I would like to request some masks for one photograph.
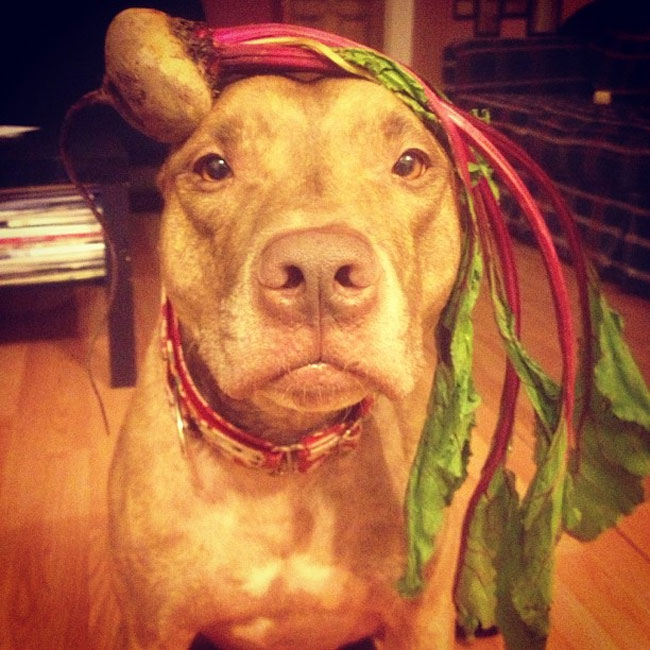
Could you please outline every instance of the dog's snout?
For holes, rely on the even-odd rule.
[[[313,229],[290,232],[276,237],[263,249],[258,266],[258,279],[263,308],[273,316],[294,322],[314,319],[329,315],[339,318],[357,318],[366,313],[376,301],[379,269],[376,257],[370,244],[363,236],[346,231]]]

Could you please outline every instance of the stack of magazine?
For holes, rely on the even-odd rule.
[[[0,286],[21,285],[96,279],[106,276],[105,243],[102,228],[83,198],[72,185],[52,185],[25,188],[0,190]],[[101,197],[91,190],[101,213]]]

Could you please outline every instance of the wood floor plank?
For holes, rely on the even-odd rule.
[[[2,609],[0,623],[3,633],[0,648],[9,650],[46,648],[65,650],[90,647],[88,631],[89,596],[87,586],[86,549],[89,545],[84,520],[60,519],[18,529],[0,538],[1,557],[4,565],[0,581],[0,598],[5,605]]]
[[[562,594],[569,593],[579,602],[582,610],[589,613],[593,627],[599,631],[598,637],[602,646],[628,650],[642,648],[648,641],[648,616],[650,612],[650,574],[646,560],[632,548],[616,530],[609,530],[601,535],[596,541],[583,544],[565,535],[559,544],[557,558],[557,581],[562,587],[556,591],[556,605],[553,617],[563,617],[566,610],[562,606]]]
[[[0,345],[0,367],[6,380],[0,382],[0,403],[2,407],[0,411],[0,426],[7,426],[15,417],[17,412],[21,407],[20,396],[23,383],[23,375],[25,367],[25,357],[28,352],[28,346],[25,342],[12,345]]]
[[[646,559],[650,564],[650,503],[647,501],[640,506],[629,516],[622,519],[618,526],[621,532],[626,538]],[[646,489],[646,495],[648,494]]]

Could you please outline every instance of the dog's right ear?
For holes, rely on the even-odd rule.
[[[136,8],[125,10],[115,17],[108,28],[105,44],[105,62],[106,67],[103,91],[108,94],[111,103],[127,122],[137,129],[155,140],[166,143],[177,143],[187,138],[195,129],[200,121],[210,110],[212,103],[212,90],[201,68],[191,57],[175,31],[177,20],[157,10]]]

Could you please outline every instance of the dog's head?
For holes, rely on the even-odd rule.
[[[181,83],[197,86],[190,58],[174,50],[176,41],[165,33],[169,25],[157,13],[135,14],[144,26],[113,27],[107,42],[109,74],[121,85],[121,101],[132,88],[130,108],[120,111],[140,128],[177,142],[158,179],[165,202],[160,247],[164,287],[181,322],[186,352],[202,391],[236,422],[245,426],[296,428],[318,424],[369,395],[381,393],[396,401],[407,397],[424,374],[429,380],[435,360],[434,327],[455,280],[460,256],[460,231],[452,166],[442,147],[412,111],[381,85],[359,78],[252,76],[229,83],[207,107],[204,86],[192,95]],[[135,54],[129,50],[149,30],[145,46],[155,52],[150,67],[132,63],[143,60],[142,45]],[[162,90],[174,84],[172,105]]]
[[[216,382],[221,397],[229,402],[252,402],[259,409],[275,407],[303,412],[330,413],[351,405],[377,391],[397,400],[409,394],[422,371],[432,363],[433,329],[455,278],[461,249],[451,165],[439,144],[409,109],[384,88],[365,80],[325,79],[307,82],[279,77],[251,77],[228,86],[192,135],[170,156],[159,177],[165,204],[162,226],[161,250],[164,284],[183,325],[185,336]]]

